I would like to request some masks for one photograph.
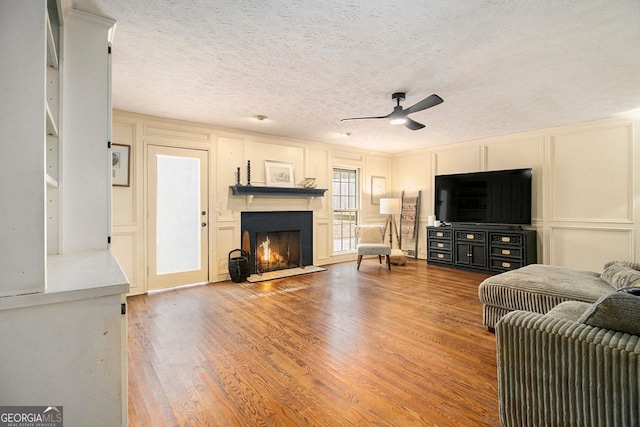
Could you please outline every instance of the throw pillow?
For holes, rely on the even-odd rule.
[[[588,325],[640,336],[640,297],[627,292],[614,292],[604,295],[600,298],[579,317],[578,322],[583,323]]]
[[[631,286],[640,286],[640,271],[633,268],[636,264],[622,261],[617,261],[615,262],[607,263],[603,272],[600,276],[600,278],[608,283],[616,289]]]
[[[610,261],[608,262],[604,265],[603,270],[606,270],[606,268],[613,264],[621,264],[634,269],[636,270],[640,270],[640,263],[638,263],[627,261],[613,260],[615,261]]]

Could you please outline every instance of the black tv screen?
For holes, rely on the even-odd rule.
[[[532,189],[532,169],[519,169],[435,176],[435,214],[437,219],[447,223],[503,224],[508,225],[531,225]]]

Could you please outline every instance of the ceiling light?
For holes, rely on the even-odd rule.
[[[406,118],[398,118],[390,120],[390,123],[396,125],[401,124],[405,124],[406,122]]]
[[[264,115],[255,115],[252,117],[256,120],[261,121],[265,121],[263,120],[268,119],[268,116]]]
[[[339,134],[339,136],[344,137],[350,137],[351,133],[347,132],[343,132]]]

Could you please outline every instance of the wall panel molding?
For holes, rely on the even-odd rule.
[[[325,261],[331,258],[333,241],[330,237],[330,222],[323,220],[321,221],[315,220],[314,251],[314,263],[321,261]]]
[[[132,196],[140,205],[128,208],[121,223],[136,229],[138,249],[144,242],[144,219],[140,211],[143,207],[143,147],[150,144],[210,150],[211,178],[211,224],[216,226],[212,233],[210,280],[227,280],[227,253],[240,245],[239,212],[246,210],[314,210],[314,257],[320,264],[328,264],[356,259],[353,253],[332,255],[331,190],[310,205],[303,199],[277,199],[255,198],[249,205],[244,197],[229,197],[229,186],[235,182],[234,173],[236,167],[241,166],[242,183],[246,183],[246,160],[252,161],[252,184],[264,184],[264,159],[294,162],[296,183],[307,176],[316,177],[320,188],[331,188],[331,167],[336,166],[358,167],[364,180],[373,175],[387,177],[389,195],[422,190],[422,208],[420,214],[418,255],[424,259],[426,253],[424,233],[428,216],[433,212],[433,175],[521,167],[533,167],[536,196],[532,228],[538,229],[539,259],[551,264],[594,270],[600,268],[609,256],[623,257],[636,261],[635,246],[640,240],[634,230],[640,217],[635,196],[638,191],[636,172],[640,162],[639,145],[640,117],[608,119],[423,149],[408,153],[389,154],[368,152],[324,143],[286,138],[130,113],[114,111],[114,122],[134,126],[137,163],[137,185]],[[363,207],[362,222],[375,224],[384,222],[384,218],[377,214],[377,206]],[[367,199],[366,188],[367,183],[363,182],[363,197]],[[113,226],[115,232],[132,230]],[[218,203],[220,216],[215,212]]]
[[[136,242],[138,241],[137,231],[133,230],[131,231],[114,231],[112,234],[112,241],[111,248],[127,278],[130,283],[129,295],[139,294],[144,292],[144,280],[140,276],[138,272],[142,270],[139,264],[141,257],[138,256],[138,247]]]
[[[555,265],[585,270],[602,271],[602,267],[606,262],[614,260],[635,260],[634,241],[635,235],[634,229],[590,226],[550,226],[549,231],[549,261],[551,265]]]
[[[211,137],[212,133],[209,128],[200,128],[189,126],[183,126],[171,123],[151,122],[145,122],[143,131],[145,136],[170,138],[187,141],[193,141],[207,143],[211,143],[212,139]]]
[[[567,132],[550,136],[549,158],[551,221],[577,222],[582,221],[620,223],[632,223],[634,219],[634,199],[633,134],[631,124],[613,126],[606,126],[584,130],[577,129],[574,133]]]
[[[543,204],[544,166],[544,138],[540,136],[530,138],[518,140],[503,141],[491,143],[485,145],[485,160],[486,170],[497,170],[508,169],[529,168],[533,168],[532,201],[532,221],[540,220],[543,216],[542,208]],[[517,150],[512,150],[515,145],[519,146]]]
[[[129,169],[130,187],[112,186],[112,195],[113,199],[112,204],[112,220],[113,226],[127,226],[136,225],[138,220],[137,186],[136,182],[138,170],[138,156],[140,155],[136,141],[138,123],[135,121],[113,121],[112,140],[113,144],[127,145],[130,147],[129,160]]]
[[[481,145],[473,146],[466,145],[459,148],[453,148],[436,151],[433,155],[433,171],[434,175],[451,174],[457,173],[476,172],[482,170],[482,149]]]
[[[217,261],[215,267],[215,278],[213,272],[210,272],[210,280],[224,280],[228,279],[228,258],[229,252],[235,249],[241,248],[241,241],[240,228],[239,224],[220,226],[216,227],[217,242],[216,249],[216,257]]]

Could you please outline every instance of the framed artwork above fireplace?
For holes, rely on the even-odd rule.
[[[294,168],[293,163],[269,160],[265,160],[266,186],[283,187],[295,187],[294,172]]]

